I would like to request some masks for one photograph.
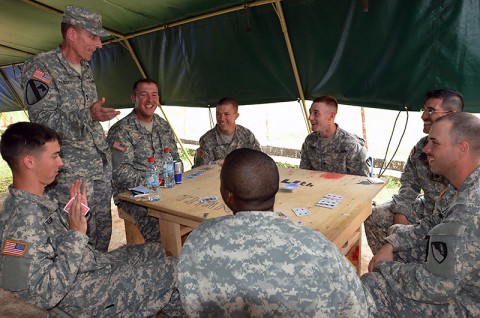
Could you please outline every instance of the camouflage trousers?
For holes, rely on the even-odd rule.
[[[165,252],[161,244],[152,242],[144,244],[124,246],[106,254],[110,261],[109,277],[106,279],[104,270],[92,271],[83,277],[78,278],[79,282],[71,292],[72,296],[67,295],[59,304],[59,308],[76,317],[86,317],[90,316],[105,317],[154,317],[157,313],[162,312],[168,317],[178,317],[184,315],[178,291],[176,287],[176,275],[177,259],[173,257],[166,257]],[[101,281],[108,282],[108,286],[101,286],[95,285],[95,291],[82,288],[83,284],[91,286],[92,281]],[[102,293],[107,293],[108,301],[101,304],[102,308],[98,308],[99,304],[98,299],[102,299]],[[83,300],[79,307],[79,298]]]
[[[87,182],[87,199],[90,210],[86,216],[88,224],[87,233],[89,238],[89,242],[95,249],[107,253],[112,233],[112,224],[111,207],[112,191],[111,180],[82,180]],[[70,187],[75,180],[73,179],[68,181],[55,183],[48,187],[47,190],[49,197],[57,199],[61,207],[65,206],[69,199],[69,195]]]
[[[398,282],[394,282],[387,277],[378,272],[364,274],[361,278],[362,283],[370,292],[376,304],[377,311],[373,316],[378,318],[395,317],[401,318],[424,317],[456,317],[460,318],[464,317],[468,317],[468,313],[466,313],[460,304],[454,298],[441,303],[428,303],[419,301],[404,297],[399,291]]]
[[[369,245],[374,255],[383,246],[385,237],[387,236],[388,230],[393,224],[394,217],[394,213],[392,210],[393,201],[391,200],[380,205],[372,207],[372,214],[364,221],[365,234]],[[416,213],[409,220],[410,224],[414,224],[418,222],[423,215],[424,207],[423,199],[417,198],[415,202],[415,209]]]
[[[145,241],[149,241],[160,242],[160,238],[159,219],[148,215],[147,208],[137,205],[133,203],[122,201],[116,202],[117,206],[123,209],[131,216],[132,216],[143,237]]]

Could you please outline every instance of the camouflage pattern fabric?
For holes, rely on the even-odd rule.
[[[67,204],[70,185],[78,178],[88,183],[87,195],[90,199],[89,236],[96,249],[107,252],[111,235],[111,155],[101,123],[92,121],[90,113],[90,106],[98,99],[93,75],[88,62],[81,61],[82,75],[78,74],[68,63],[59,48],[51,51],[34,56],[25,62],[22,72],[22,83],[29,115],[30,121],[43,124],[55,130],[63,136],[61,155],[64,165],[56,180],[47,190],[50,196],[54,197],[63,205]]]
[[[178,286],[184,309],[188,317],[368,317],[375,307],[369,294],[363,287],[353,267],[333,244],[319,232],[284,219],[274,216],[272,212],[239,212],[232,216],[228,216],[207,220],[191,233],[181,251],[178,272]]]
[[[388,228],[393,224],[394,213],[400,213],[406,216],[411,225],[432,214],[436,199],[445,188],[448,183],[444,177],[434,174],[430,171],[426,155],[422,150],[428,140],[427,136],[420,139],[418,143],[414,146],[405,165],[400,181],[401,185],[398,194],[393,195],[392,200],[385,203],[379,206],[373,207],[371,216],[365,222],[365,231],[368,242],[374,254],[379,250],[384,243],[384,239],[387,235]]]
[[[433,214],[414,225],[394,225],[391,229],[391,234],[385,239],[394,246],[395,261],[384,261],[376,265],[375,272],[362,275],[362,281],[371,292],[377,304],[378,317],[480,317],[480,252],[480,168],[477,168],[465,181],[458,191],[451,185],[447,186],[447,191],[435,205]],[[396,256],[401,252],[408,254],[416,250],[423,250],[424,254],[415,261],[406,263]]]
[[[180,161],[177,146],[170,126],[166,121],[156,114],[154,115],[152,131],[151,133],[139,122],[133,109],[132,112],[112,126],[109,130],[107,140],[111,148],[113,167],[113,183],[114,201],[117,206],[121,207],[129,214],[133,217],[145,240],[159,241],[160,237],[158,218],[148,216],[146,208],[141,206],[125,202],[121,202],[115,197],[120,193],[128,191],[128,188],[140,185],[146,185],[145,176],[146,170],[148,163],[148,158],[153,156],[160,167],[164,148],[170,148],[172,156],[175,161]]]
[[[337,124],[337,130],[331,142],[326,146],[321,143],[320,138],[317,132],[313,132],[307,136],[302,146],[301,155],[300,168],[304,169],[355,175],[368,176],[370,172],[367,163],[367,151],[364,145],[364,140],[357,136],[342,129]]]
[[[236,149],[243,148],[247,148],[262,151],[261,147],[254,135],[250,130],[240,125],[236,125],[236,129],[233,138],[231,142],[225,141],[220,132],[216,126],[204,134],[199,141],[200,146],[196,153],[194,163],[194,167],[208,164],[213,161],[222,160],[231,152]]]
[[[41,197],[9,187],[10,194],[4,202],[4,207],[0,213],[0,243],[2,247],[0,258],[0,287],[33,304],[47,309],[56,306],[74,317],[144,317],[151,316],[162,310],[168,315],[176,316],[182,314],[180,299],[176,288],[176,258],[165,257],[165,252],[159,243],[150,243],[123,247],[108,253],[94,250],[88,243],[88,237],[77,231],[68,230],[67,214],[53,201],[45,197]],[[16,250],[22,250],[22,254],[15,255],[14,250],[7,251],[9,243],[13,242]]]

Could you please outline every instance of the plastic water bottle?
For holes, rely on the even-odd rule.
[[[175,186],[174,171],[174,161],[169,148],[165,148],[164,153],[162,157],[162,162],[163,172],[164,182],[165,188],[172,188]]]
[[[155,162],[155,157],[151,157],[147,159],[149,163],[147,167],[146,174],[147,187],[148,187],[150,191],[148,197],[149,201],[153,201],[152,202],[161,200],[160,199],[160,191],[159,174],[159,170]]]

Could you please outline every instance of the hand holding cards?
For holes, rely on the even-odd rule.
[[[63,209],[65,212],[69,213],[70,210],[75,200],[75,197],[72,197],[67,204]],[[85,216],[88,213],[89,209],[90,208],[83,203],[81,203],[81,207],[84,214]]]

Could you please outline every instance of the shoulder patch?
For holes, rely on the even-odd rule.
[[[44,98],[48,92],[49,90],[49,86],[39,80],[31,79],[27,82],[25,89],[25,95],[26,101],[28,105],[32,105],[38,102]]]
[[[20,257],[23,257],[28,248],[28,244],[16,241],[10,240],[6,240],[2,249],[2,254]]]
[[[196,151],[196,153],[199,158],[203,158],[204,154],[204,151],[200,148],[199,147]]]
[[[119,151],[124,152],[126,149],[126,145],[121,142],[117,140],[116,140],[113,145],[113,148]]]
[[[45,72],[39,69],[36,69],[32,76],[34,78],[35,78],[48,85],[52,80],[53,79],[52,76]]]

